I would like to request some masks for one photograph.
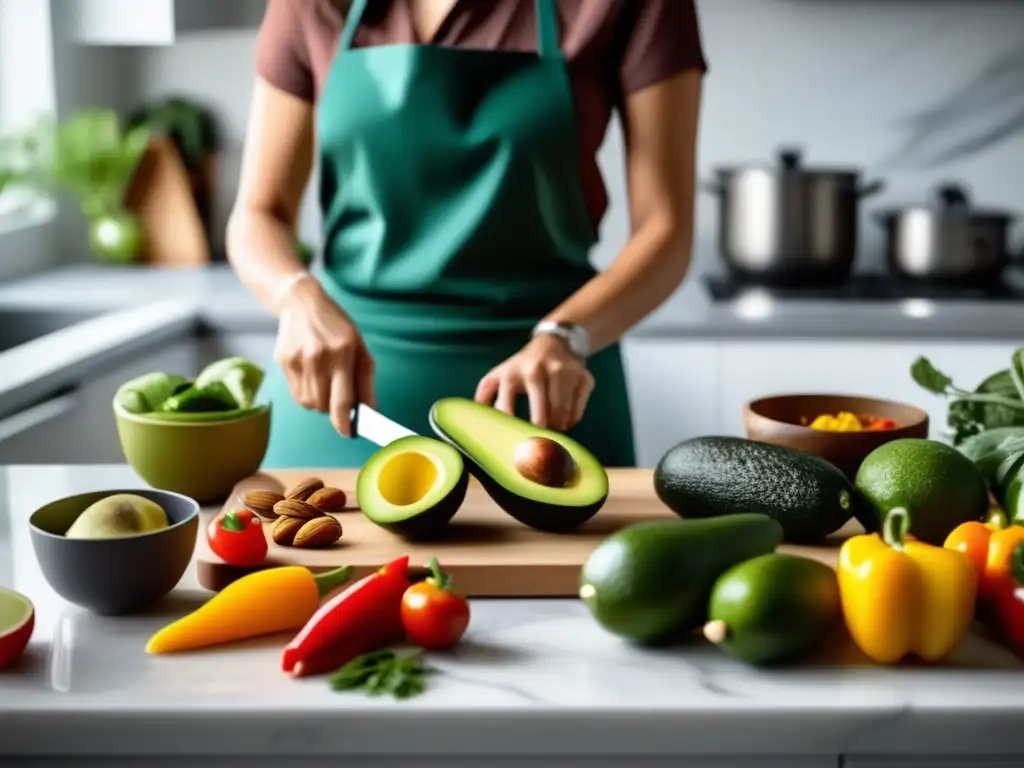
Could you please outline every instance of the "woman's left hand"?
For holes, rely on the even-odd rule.
[[[595,382],[584,361],[570,352],[562,340],[552,335],[539,335],[519,352],[489,372],[479,383],[475,397],[477,402],[494,406],[505,413],[514,414],[516,396],[525,393],[529,401],[531,420],[536,426],[564,431],[577,424],[582,418]]]

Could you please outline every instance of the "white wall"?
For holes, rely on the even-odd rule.
[[[942,179],[966,180],[979,202],[1024,211],[1024,0],[698,0],[710,72],[706,87],[700,147],[700,173],[706,177],[719,164],[770,158],[779,144],[803,144],[808,162],[859,165],[889,181],[889,190],[866,204],[866,208],[924,198],[933,184]],[[177,91],[208,103],[220,114],[228,144],[223,163],[218,208],[222,224],[234,193],[251,84],[256,33],[254,29],[188,35],[170,48],[109,50],[66,49],[60,62],[60,107],[97,100],[122,107]],[[627,237],[620,137],[613,129],[601,155],[612,202],[596,261],[605,265]],[[715,199],[702,194],[698,207],[697,260],[702,271],[715,266]],[[1017,121],[1000,141],[953,162],[937,163],[932,155]],[[74,216],[65,216],[58,238],[61,259],[82,250]],[[867,220],[863,222],[861,266],[877,263],[881,235]],[[922,120],[933,129],[908,150],[908,121],[931,110],[945,110]],[[318,221],[313,195],[307,195],[302,235],[316,242]]]
[[[63,118],[81,106],[103,105],[121,109],[135,101],[134,95],[126,86],[130,82],[124,66],[131,61],[123,51],[76,45],[70,41],[69,14],[61,12],[60,0],[55,0],[50,16],[53,29],[53,77],[58,118]],[[0,234],[0,280],[10,279],[56,265],[88,258],[84,223],[74,202],[62,200],[56,219],[30,228]],[[29,88],[50,89],[49,72],[28,65],[20,74],[22,84]]]

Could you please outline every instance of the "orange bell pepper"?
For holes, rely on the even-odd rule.
[[[298,566],[282,566],[252,572],[233,582],[193,612],[166,626],[151,637],[146,646],[146,653],[160,654],[200,648],[300,628],[315,614],[323,597],[349,579],[352,568],[348,566],[315,575],[305,568]]]
[[[956,528],[949,534],[944,543],[945,548],[963,552],[970,558],[978,576],[978,595],[981,600],[991,595],[996,584],[1010,575],[1013,553],[1018,544],[1024,542],[1024,527],[1014,522],[1007,524],[1004,514],[992,514],[987,522],[973,521],[965,522]]]
[[[977,575],[968,556],[960,552],[919,542],[908,536],[909,516],[905,509],[896,508],[887,515],[883,524],[883,535],[867,534],[850,538],[841,546],[837,571],[843,614],[850,633],[857,646],[874,661],[884,664],[895,663],[911,653],[928,662],[939,661],[954,650],[969,630],[974,618],[977,584]]]

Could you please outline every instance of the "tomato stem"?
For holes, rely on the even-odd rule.
[[[431,576],[428,580],[435,587],[442,590],[449,590],[451,587],[451,579],[445,572],[441,570],[439,562],[435,556],[431,556],[427,563],[427,569],[431,572]]]
[[[238,516],[236,512],[227,512],[221,520],[220,524],[221,528],[227,531],[240,532],[245,530],[245,526]]]

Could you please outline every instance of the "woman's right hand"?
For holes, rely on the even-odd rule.
[[[323,290],[314,278],[304,278],[293,284],[281,303],[280,318],[274,356],[284,371],[293,399],[307,409],[330,414],[332,424],[340,434],[351,438],[351,410],[358,402],[376,406],[373,384],[374,363],[361,335],[352,321]]]

